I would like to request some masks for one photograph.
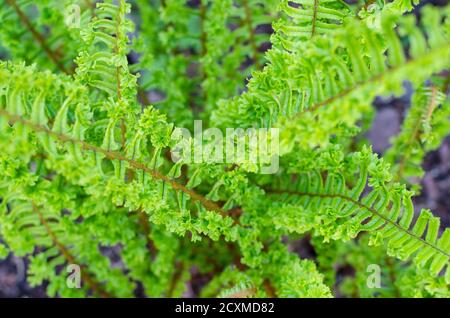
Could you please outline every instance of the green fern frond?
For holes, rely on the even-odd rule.
[[[442,140],[446,135],[450,128],[450,124],[448,118],[450,115],[449,101],[436,85],[431,87],[424,87],[416,91],[412,99],[412,104],[404,121],[401,132],[393,141],[393,145],[386,154],[385,159],[394,164],[392,170],[396,179],[400,181],[407,180],[412,177],[420,177],[424,174],[420,166],[426,153],[439,146]]]
[[[336,172],[330,172],[325,179],[319,172],[299,175],[299,181],[288,189],[276,190],[275,193],[286,194],[285,201],[290,196],[294,197],[293,201],[286,201],[301,207],[305,213],[317,215],[314,228],[321,235],[335,239],[344,237],[354,238],[362,231],[371,233],[372,239],[371,244],[377,244],[384,241],[387,245],[389,254],[394,255],[402,260],[413,259],[417,266],[428,269],[433,275],[438,275],[442,270],[446,270],[446,280],[450,277],[449,263],[450,257],[450,232],[447,228],[442,235],[438,237],[440,221],[427,210],[422,211],[414,223],[414,210],[411,198],[412,192],[406,190],[404,186],[387,183],[391,178],[386,165],[366,150],[352,156],[352,163],[359,167],[358,173],[355,177],[356,184],[349,188],[346,184],[344,176]],[[337,225],[330,222],[329,217],[344,220]],[[372,187],[372,191],[365,191],[367,184]],[[298,227],[299,231],[304,232],[306,228]],[[323,214],[326,218],[319,217]]]
[[[6,48],[9,53],[14,59],[28,62],[29,64],[36,63],[41,67],[65,73],[73,73],[73,61],[81,44],[80,32],[81,28],[86,25],[90,15],[83,1],[74,0],[54,1],[31,1],[5,0],[0,6],[0,21],[3,31],[0,36],[0,44]],[[80,25],[72,28],[68,23],[66,16],[71,6],[77,5],[80,10],[79,21],[75,21]]]
[[[69,229],[64,224],[64,217],[54,207],[41,209],[26,196],[27,188],[8,189],[10,194],[2,197],[3,201],[0,207],[0,217],[2,225],[2,236],[16,253],[21,256],[30,255],[38,248],[40,252],[31,257],[29,282],[33,286],[42,284],[44,279],[51,282],[49,290],[50,295],[55,295],[51,292],[52,288],[63,290],[63,294],[77,296],[91,290],[99,297],[111,297],[110,293],[105,290],[91,275],[87,269],[80,262],[74,258]],[[56,269],[70,264],[82,266],[82,277],[85,284],[84,289],[76,291],[58,286],[60,284],[65,285],[65,281],[60,278]],[[49,182],[43,182],[35,186],[40,189],[33,194],[41,200],[45,197],[40,191],[52,191]],[[59,204],[63,203],[62,199]]]
[[[427,30],[426,34],[413,24],[414,16],[401,17],[388,11],[383,17],[381,30],[369,28],[364,21],[353,21],[339,30],[333,32],[333,37],[318,38],[307,44],[307,48],[303,49],[299,52],[287,52],[277,49],[269,52],[270,65],[252,79],[249,84],[249,90],[241,96],[221,103],[213,115],[213,121],[223,126],[236,125],[247,127],[254,126],[270,127],[279,120],[291,117],[298,118],[306,111],[315,112],[321,109],[333,109],[333,105],[367,103],[377,95],[402,92],[401,84],[403,80],[412,80],[415,85],[419,84],[434,72],[446,67],[449,63],[450,49],[445,23],[440,22],[446,13],[427,8],[423,20]],[[398,24],[402,35],[410,40],[410,60],[404,52],[401,40],[395,29]]]
[[[415,212],[412,201],[413,192],[399,182],[413,175],[426,152],[435,148],[449,131],[446,69],[450,66],[449,5],[438,8],[426,6],[418,8],[420,19],[407,13],[417,2],[401,0],[349,4],[332,0],[264,1],[260,0],[218,1],[155,0],[51,1],[8,0],[1,3],[0,20],[5,25],[0,40],[0,101],[0,258],[10,253],[29,258],[28,281],[32,286],[45,284],[48,296],[75,297],[125,297],[145,295],[151,297],[214,296],[231,297],[331,297],[335,291],[354,296],[448,296],[450,233],[430,211]],[[247,128],[273,128],[279,131],[279,150],[269,150],[280,159],[277,172],[269,175],[258,174],[258,163],[211,162],[206,150],[212,144],[191,138],[177,139],[178,127],[191,128],[195,117],[203,120],[205,127],[243,131]],[[403,129],[385,160],[378,158],[366,144],[365,134],[376,111],[371,103],[376,96],[401,95],[404,81],[412,82],[413,103]],[[387,282],[379,292],[363,285],[368,261],[381,265],[380,274]],[[192,150],[202,149],[202,161],[173,160],[171,152],[180,140]],[[82,288],[70,288],[66,271],[69,265],[79,265]],[[66,5],[79,13],[79,27],[67,27]],[[340,283],[340,266],[353,267],[355,276]],[[244,148],[252,150],[252,134]],[[393,261],[389,254],[405,262]]]
[[[255,289],[250,282],[241,282],[241,283],[231,288],[221,291],[221,292],[218,296],[218,298],[247,298],[252,297],[255,293]]]
[[[285,20],[280,20],[274,23],[274,28],[278,35],[278,39],[284,48],[290,51],[298,50],[305,45],[308,39],[320,34],[332,33],[338,28],[343,26],[344,20],[347,17],[353,16],[353,12],[350,9],[349,5],[342,1],[330,0],[313,0],[291,1],[283,0],[281,3],[281,9],[290,19],[289,23]]]

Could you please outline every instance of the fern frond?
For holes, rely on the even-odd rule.
[[[82,84],[86,84],[93,88],[103,92],[109,100],[104,107],[111,113],[111,117],[115,117],[123,121],[125,117],[129,117],[137,112],[136,99],[136,86],[137,76],[131,74],[128,68],[127,54],[129,53],[129,44],[128,33],[132,32],[134,28],[133,24],[126,16],[130,11],[130,5],[124,0],[120,0],[118,5],[109,2],[97,3],[97,8],[95,12],[95,16],[90,24],[88,29],[84,30],[83,37],[85,44],[85,49],[81,51],[77,60],[78,67],[76,71],[76,77]],[[124,143],[124,138],[125,131],[122,131],[122,138]],[[121,129],[124,130],[124,122],[122,122]]]
[[[333,0],[281,1],[282,19],[273,24],[276,33],[269,38],[278,0],[200,1],[172,0],[109,0],[97,1],[71,0],[51,1],[8,0],[1,3],[0,20],[6,26],[0,37],[0,56],[14,61],[0,61],[0,258],[11,252],[30,259],[28,281],[35,286],[48,281],[47,294],[65,297],[146,295],[152,297],[178,297],[192,292],[201,296],[252,297],[332,297],[331,286],[353,295],[435,296],[448,295],[450,244],[450,230],[441,230],[439,219],[426,209],[415,215],[410,189],[393,181],[391,170],[404,170],[404,177],[411,175],[409,161],[417,165],[427,150],[434,148],[448,131],[448,101],[438,91],[448,92],[449,78],[440,83],[450,63],[449,6],[438,8],[420,7],[420,19],[404,13],[416,3],[409,0],[349,4]],[[205,127],[225,128],[276,128],[276,148],[268,151],[280,159],[276,174],[258,175],[258,165],[268,157],[260,153],[267,145],[254,146],[254,135],[245,138],[243,164],[218,162],[207,153],[212,143],[180,135],[177,126],[192,128],[192,118],[201,118]],[[415,93],[412,109],[387,161],[399,164],[393,169],[364,145],[364,134],[375,111],[371,104],[377,95],[399,95],[408,79],[413,87],[431,87]],[[389,282],[380,294],[361,287],[366,261],[383,265],[381,276]],[[191,163],[186,156],[174,163],[170,151],[181,142],[192,150],[201,150],[202,156]],[[68,287],[65,268],[72,263],[80,266],[82,285],[79,290]],[[79,28],[65,27],[66,4],[81,12]],[[334,279],[337,266],[352,266],[356,275],[342,284]],[[257,150],[258,164],[247,162],[247,151]],[[317,255],[317,264],[299,257]],[[407,262],[393,262],[386,253]],[[299,244],[308,246],[308,252],[298,249]],[[200,292],[195,280],[202,279]],[[239,149],[241,140],[233,134]],[[355,240],[347,245],[338,241]],[[372,250],[366,245],[380,245]]]
[[[277,294],[270,297],[294,298],[327,298],[331,297],[330,288],[323,283],[323,275],[318,272],[314,263],[309,260],[301,260],[295,255],[289,253],[286,247],[279,243],[274,243],[270,248],[266,256],[270,261],[271,266],[266,266],[264,271],[277,293]]]
[[[161,174],[158,172],[149,168],[145,165],[128,158],[118,152],[111,151],[110,149],[106,149],[94,146],[66,135],[53,132],[44,126],[38,125],[2,110],[0,110],[0,115],[7,117],[10,121],[24,125],[37,132],[45,133],[46,137],[51,137],[62,143],[68,143],[79,146],[82,150],[90,151],[94,153],[103,155],[103,156],[112,160],[118,160],[129,164],[134,169],[143,171],[155,178],[163,181],[171,185],[173,189],[183,191],[193,199],[200,202],[208,209],[219,212],[225,215],[225,214],[217,204],[204,198],[204,197],[187,188],[166,176]],[[122,169],[119,166],[118,169]]]
[[[411,177],[420,177],[424,174],[420,166],[426,152],[438,147],[442,140],[450,129],[450,124],[448,118],[450,115],[449,101],[436,85],[431,87],[424,87],[415,92],[412,100],[412,104],[404,121],[401,133],[393,140],[393,145],[387,152],[385,157],[390,163],[394,164],[392,170],[395,177],[398,181],[407,180]]]
[[[138,1],[138,6],[143,9],[141,13],[141,20],[151,19],[159,22],[144,27],[140,34],[140,40],[134,43],[136,51],[140,53],[139,61],[132,66],[132,70],[139,70],[143,75],[140,80],[142,89],[157,95],[156,106],[166,112],[170,120],[180,126],[190,128],[192,117],[203,111],[203,119],[206,119],[218,100],[238,94],[243,90],[246,81],[254,69],[260,69],[264,62],[264,45],[269,44],[269,33],[260,29],[269,27],[276,15],[276,0],[265,1],[255,0],[229,1],[231,0],[217,1],[204,0],[194,5],[182,0],[171,0],[162,2],[155,2],[149,9],[147,1]],[[154,33],[160,34],[155,41]]]
[[[283,0],[280,5],[281,9],[290,19],[289,21],[284,20],[280,20],[274,23],[274,29],[278,34],[278,38],[274,41],[280,41],[282,46],[289,51],[293,51],[298,50],[305,45],[306,41],[316,35],[321,34],[325,34],[333,32],[338,28],[343,26],[344,19],[353,15],[353,13],[345,2],[333,0],[305,0],[291,1]]]
[[[353,21],[334,33],[332,38],[325,37],[314,40],[301,52],[286,52],[282,50],[273,50],[269,53],[270,65],[252,79],[249,84],[249,90],[241,96],[222,103],[213,115],[213,121],[222,126],[237,125],[245,127],[254,126],[268,127],[284,119],[293,117],[298,120],[304,112],[315,112],[326,107],[325,113],[331,113],[336,106],[350,104],[355,105],[366,104],[377,95],[401,92],[402,88],[399,83],[408,78],[418,85],[434,72],[446,67],[449,63],[450,49],[445,24],[441,22],[444,13],[427,7],[423,19],[429,38],[425,40],[426,36],[419,28],[412,25],[414,16],[399,17],[391,13],[383,15],[382,30],[369,28],[364,21]],[[409,38],[411,59],[407,60],[399,36],[395,32],[395,25],[399,25],[401,33]]]
[[[231,288],[221,291],[221,292],[218,296],[218,298],[247,298],[252,297],[255,293],[256,291],[252,284],[248,282],[241,282],[241,283]]]
[[[450,273],[449,265],[450,255],[450,232],[447,228],[439,238],[439,218],[435,217],[427,210],[422,211],[415,222],[413,205],[411,200],[412,192],[407,191],[404,187],[397,184],[389,185],[390,176],[385,165],[381,161],[377,162],[376,157],[366,150],[361,153],[357,153],[352,157],[353,163],[360,167],[356,177],[357,183],[351,188],[347,187],[343,176],[338,173],[332,172],[324,179],[319,172],[299,176],[299,182],[294,185],[295,190],[285,189],[274,191],[278,193],[286,193],[295,197],[294,204],[299,206],[307,213],[318,213],[344,220],[340,225],[327,227],[328,221],[320,217],[316,218],[316,230],[322,235],[336,239],[342,237],[354,238],[362,231],[371,233],[374,244],[382,241],[387,244],[389,254],[394,255],[402,260],[413,259],[417,266],[428,269],[434,275],[438,275],[442,270],[446,270],[447,280]],[[372,191],[364,193],[366,183],[372,187]],[[305,228],[298,228],[302,233]]]
[[[92,290],[97,296],[104,297],[111,297],[111,294],[105,290],[92,276],[87,268],[83,265],[73,256],[72,245],[68,236],[67,229],[60,223],[64,222],[62,215],[53,209],[41,209],[33,202],[30,203],[23,190],[13,189],[7,194],[3,193],[4,188],[1,186],[3,203],[0,206],[0,217],[2,225],[2,234],[10,246],[17,254],[22,256],[33,253],[36,247],[40,249],[38,255],[32,255],[29,280],[32,285],[40,285],[44,279],[48,279],[52,281],[52,287],[59,283],[58,275],[55,269],[64,265],[71,264],[81,265],[81,272],[82,278],[88,290]],[[40,185],[40,189],[35,193],[41,193],[38,191],[48,191],[50,187]]]

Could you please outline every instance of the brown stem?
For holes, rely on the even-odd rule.
[[[260,66],[258,58],[258,49],[255,38],[255,31],[253,27],[253,23],[251,11],[248,1],[249,0],[243,0],[243,5],[245,13],[245,22],[247,26],[249,37],[249,41],[252,49],[253,55],[252,59],[254,63],[256,68],[259,70]]]
[[[96,1],[94,0],[93,1],[89,0],[85,0],[84,3],[85,1],[85,6],[91,10],[92,12],[93,17],[95,14]]]
[[[201,59],[205,57],[207,53],[207,33],[205,29],[206,16],[207,12],[207,5],[203,2],[206,0],[200,0],[199,8],[200,28],[200,48],[198,65],[199,77],[199,81],[198,88],[197,92],[191,92],[189,95],[188,105],[191,107],[194,117],[198,117],[202,110],[202,107],[207,104],[208,97],[207,93],[203,88],[202,84],[207,80],[207,74],[205,68],[204,63],[201,63]],[[195,96],[199,96],[203,102],[200,106],[197,102]]]

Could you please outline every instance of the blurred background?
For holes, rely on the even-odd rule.
[[[426,173],[421,181],[422,193],[414,199],[416,212],[425,207],[431,209],[435,215],[440,217],[442,227],[448,227],[450,223],[450,134],[442,143],[438,149],[427,154],[423,163],[423,167]],[[405,83],[405,95],[397,98],[377,99],[372,103],[377,112],[372,127],[366,136],[373,146],[373,150],[381,155],[390,147],[390,138],[398,134],[406,113],[410,105],[412,92],[407,83]],[[0,297],[46,297],[45,286],[34,288],[30,287],[26,281],[27,259],[9,255],[6,259],[0,262]],[[291,244],[291,249],[296,252],[303,258],[315,259],[315,254],[308,240],[303,239]],[[420,8],[428,2],[438,6],[447,4],[448,0],[423,1],[412,13],[420,16]],[[198,277],[198,281],[193,283],[199,286],[192,286],[184,296],[191,297],[195,296],[194,290],[206,283],[202,277]],[[107,249],[102,252],[109,257],[113,266],[115,262],[120,264],[120,259],[115,254],[114,250]],[[352,269],[344,269],[337,275],[352,275]],[[189,0],[188,5],[194,7],[198,6],[198,0]],[[263,32],[272,33],[271,27],[264,27]],[[268,45],[260,47],[261,51],[269,49]],[[4,58],[0,45],[0,59]],[[337,282],[342,281],[342,277],[337,277]]]

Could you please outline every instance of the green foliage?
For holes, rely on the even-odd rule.
[[[450,237],[450,232],[447,228],[439,239],[439,219],[435,217],[427,210],[421,211],[417,220],[413,225],[414,209],[411,199],[412,193],[406,190],[404,186],[397,184],[389,184],[391,177],[385,164],[366,148],[362,152],[354,154],[350,157],[334,164],[343,166],[326,171],[327,176],[324,181],[320,170],[297,175],[298,181],[290,184],[287,189],[267,190],[276,194],[283,193],[286,197],[282,200],[287,207],[288,211],[292,209],[302,211],[302,217],[294,222],[288,222],[292,214],[275,222],[276,228],[287,231],[301,233],[312,230],[327,240],[347,239],[354,238],[362,231],[371,233],[369,245],[377,245],[385,241],[388,254],[404,260],[412,258],[418,267],[425,267],[433,275],[437,275],[446,268],[445,280],[450,280],[450,270],[448,266],[450,255],[449,243]],[[352,173],[357,168],[356,182],[352,188],[347,189],[344,174]],[[275,217],[285,206],[271,211],[271,217]],[[367,183],[372,188],[370,192],[366,190],[363,194]]]
[[[450,64],[448,5],[439,9],[427,6],[422,9],[420,23],[409,13],[415,1],[403,1],[347,4],[343,1],[207,0],[192,3],[183,0],[149,1],[28,1],[6,0],[1,2],[0,70],[0,258],[12,254],[29,258],[28,281],[33,286],[46,283],[48,295],[67,297],[131,297],[141,290],[148,297],[181,297],[195,288],[195,295],[207,297],[329,297],[338,295],[372,297],[448,297],[450,280],[450,233],[429,210],[415,211],[412,199],[419,187],[411,188],[412,177],[421,177],[420,163],[426,153],[436,148],[449,132],[446,70]],[[278,128],[280,133],[280,168],[275,174],[257,174],[252,164],[172,162],[170,155],[178,127],[192,129],[194,119],[202,119],[206,128]],[[404,81],[410,81],[415,91],[404,125],[384,158],[380,158],[361,140],[373,114],[372,100],[377,96],[402,95]],[[315,254],[314,260],[301,258],[291,248],[298,239],[311,241]],[[381,267],[382,288],[374,289],[367,284],[367,267],[373,263]],[[75,264],[80,268],[81,288],[69,285],[67,268]],[[79,8],[79,23],[74,27],[68,24],[67,11]],[[338,267],[351,267],[355,274],[341,282]],[[198,277],[207,278],[207,284],[196,285]],[[272,24],[274,33],[260,31]],[[114,263],[111,253],[121,260]]]
[[[420,166],[424,156],[428,152],[437,148],[450,129],[450,122],[448,118],[450,115],[450,104],[444,93],[436,85],[428,87],[419,88],[415,94],[412,101],[412,105],[404,121],[401,134],[395,138],[392,148],[387,152],[386,157],[393,165],[392,169],[397,179],[400,180],[416,177],[423,177],[423,172]]]
[[[135,51],[141,55],[139,62],[131,67],[142,72],[141,87],[151,91],[156,97],[155,103],[168,114],[170,120],[181,126],[191,127],[193,115],[201,114],[202,119],[207,120],[210,112],[219,99],[231,97],[238,94],[244,87],[245,82],[254,68],[260,68],[264,60],[263,45],[269,42],[269,34],[256,31],[258,27],[271,24],[276,14],[277,0],[241,0],[237,1],[225,0],[218,1],[202,0],[196,5],[187,7],[185,0],[136,1],[139,12],[139,21],[142,32],[134,43]],[[150,97],[143,95],[144,102],[149,102]],[[145,23],[145,21],[156,21],[156,23]]]

